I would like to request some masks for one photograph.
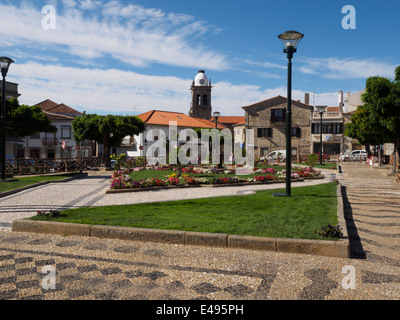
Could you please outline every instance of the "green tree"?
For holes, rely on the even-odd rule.
[[[390,131],[384,126],[380,123],[379,119],[372,117],[370,112],[366,105],[362,105],[357,107],[356,112],[351,117],[351,123],[347,124],[344,134],[348,137],[352,138],[357,139],[358,143],[365,146],[368,158],[371,155],[370,146],[379,144],[390,141],[391,135]]]
[[[106,167],[111,167],[110,151],[111,147],[118,147],[122,142],[123,138],[129,135],[138,135],[139,133],[144,131],[145,126],[142,120],[135,116],[119,116],[109,115],[105,116],[94,114],[87,114],[83,116],[75,118],[72,125],[74,132],[74,139],[78,142],[85,140],[93,140],[104,145],[104,152],[103,159]]]
[[[57,130],[56,126],[51,125],[51,121],[48,117],[42,110],[39,106],[20,105],[18,100],[15,98],[6,101],[6,135],[8,136],[23,137],[32,135],[38,132],[51,132],[55,133]],[[1,98],[0,103],[2,103]]]
[[[369,115],[375,123],[379,123],[388,130],[389,134],[385,137],[387,141],[382,141],[394,143],[394,150],[393,173],[396,171],[399,160],[400,125],[400,68],[397,66],[395,74],[395,80],[393,81],[387,78],[377,76],[368,78],[366,82],[366,91],[362,96],[362,100],[369,113]]]

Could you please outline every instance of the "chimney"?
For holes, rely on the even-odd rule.
[[[309,93],[305,93],[305,102],[304,103],[308,105],[309,105]]]
[[[339,106],[343,106],[344,104],[344,98],[343,91],[339,91],[338,96],[338,104]]]

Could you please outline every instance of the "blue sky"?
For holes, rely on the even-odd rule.
[[[337,105],[337,91],[354,92],[362,90],[368,77],[377,75],[393,78],[396,66],[400,65],[399,57],[400,45],[397,36],[400,5],[398,0],[386,0],[382,2],[374,0],[352,1],[295,0],[279,1],[261,0],[235,1],[217,0],[187,1],[167,0],[111,1],[89,0],[38,0],[34,1],[0,0],[0,28],[1,54],[15,60],[6,80],[19,83],[20,102],[31,105],[47,99],[66,104],[81,111],[103,114],[136,114],[155,109],[188,113],[190,106],[190,85],[198,70],[205,69],[214,86],[212,100],[213,110],[225,115],[245,115],[240,107],[279,95],[286,96],[287,60],[277,36],[282,32],[293,29],[305,34],[293,59],[293,98],[304,101],[304,92],[311,92],[311,103],[318,105]],[[347,16],[341,10],[347,4],[355,7],[356,29],[344,29],[341,20]],[[41,11],[47,4],[55,9],[55,21]],[[43,20],[54,23],[55,30],[43,28]]]

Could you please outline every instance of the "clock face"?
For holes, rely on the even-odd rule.
[[[204,84],[204,80],[202,79],[200,79],[199,83],[202,84]]]

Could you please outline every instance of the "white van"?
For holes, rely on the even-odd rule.
[[[270,153],[266,156],[261,158],[261,160],[267,159],[265,160],[269,161],[273,161],[277,160],[279,154],[279,159],[280,161],[284,161],[286,158],[286,150],[276,150]]]

